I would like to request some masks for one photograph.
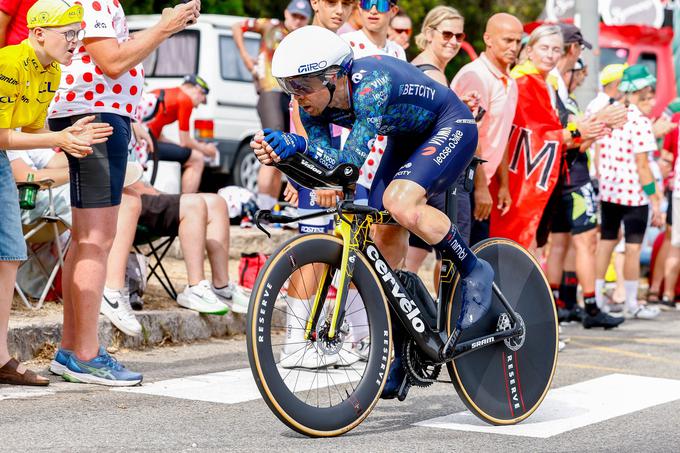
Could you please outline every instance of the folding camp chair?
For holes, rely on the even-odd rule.
[[[147,277],[147,283],[154,275],[166,292],[173,300],[177,300],[177,293],[163,265],[162,261],[175,240],[176,236],[160,237],[152,233],[148,228],[143,225],[138,225],[133,245],[136,252],[144,254],[148,258],[153,257],[153,260],[149,260],[149,273]],[[150,250],[146,253],[140,248],[146,245]]]
[[[43,215],[31,224],[23,225],[24,238],[27,242],[28,260],[20,264],[20,269],[30,262],[34,260],[46,280],[44,286],[40,292],[40,296],[37,302],[31,302],[26,294],[26,290],[20,287],[19,282],[15,282],[15,289],[23,302],[30,309],[37,310],[41,308],[50,290],[56,291],[54,283],[59,271],[63,266],[65,255],[71,240],[70,236],[63,246],[59,237],[70,228],[69,224],[56,214],[52,188],[54,181],[49,179],[39,181],[33,182],[21,182],[16,184],[20,191],[23,187],[30,186],[36,187],[40,190],[47,190],[49,198],[48,214]],[[38,252],[45,247],[51,247],[54,244],[57,254],[57,261],[49,270],[50,264],[43,263]]]

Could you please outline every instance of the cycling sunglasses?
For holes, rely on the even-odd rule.
[[[459,33],[454,33],[450,31],[442,31],[434,27],[430,27],[434,30],[440,33],[445,41],[449,41],[453,39],[455,37],[457,42],[462,42],[465,40],[466,36],[467,35],[463,32]]]
[[[304,96],[324,89],[328,83],[324,75],[314,74],[316,75],[308,75],[285,78],[277,78],[278,83],[284,91],[291,95]]]
[[[385,13],[389,11],[393,3],[389,0],[360,0],[360,8],[364,10],[370,11],[374,5],[377,11],[381,13]]]
[[[412,29],[408,28],[400,29],[402,28],[392,28],[393,31],[397,34],[406,34],[410,37],[412,33]]]

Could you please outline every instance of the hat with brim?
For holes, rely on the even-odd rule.
[[[83,8],[80,4],[72,3],[62,0],[39,0],[28,10],[26,18],[27,22],[27,28],[32,29],[38,27],[57,27],[82,23],[84,12]]]
[[[638,91],[650,86],[654,86],[656,83],[656,78],[651,74],[646,66],[637,64],[629,67],[624,70],[620,85],[619,86],[619,91],[627,93]]]
[[[625,64],[611,64],[604,67],[600,73],[599,78],[600,83],[603,87],[611,83],[622,79],[623,73],[628,66],[629,65]]]
[[[668,105],[667,109],[670,110],[671,113],[675,114],[680,112],[680,98],[678,97],[677,97],[671,101]]]

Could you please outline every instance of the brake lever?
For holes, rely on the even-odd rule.
[[[263,227],[260,223],[260,219],[271,222],[271,210],[258,210],[255,215],[255,224],[259,230],[266,234],[269,239],[271,239],[271,235],[268,230]]]

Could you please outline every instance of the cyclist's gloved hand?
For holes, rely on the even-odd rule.
[[[284,159],[293,155],[297,152],[304,152],[307,147],[307,142],[303,137],[296,134],[283,132],[278,130],[264,129],[263,131],[265,134],[264,140],[271,146],[276,154],[282,159]]]

